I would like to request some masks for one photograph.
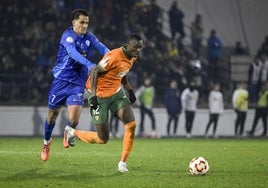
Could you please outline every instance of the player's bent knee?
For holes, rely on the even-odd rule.
[[[133,122],[128,122],[130,123],[125,124],[125,129],[129,129],[131,131],[135,131],[136,125],[136,121],[131,121]]]

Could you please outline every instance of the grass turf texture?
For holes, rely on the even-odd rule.
[[[42,142],[42,138],[11,138],[5,137],[0,139],[0,187],[24,187],[28,188],[47,187],[93,187],[97,188],[106,187],[114,187],[118,188],[123,187],[154,187],[218,187],[267,187],[268,181],[268,164],[267,160],[268,152],[268,143],[267,139],[205,139],[198,138],[186,139],[181,138],[175,139],[136,139],[133,151],[128,161],[129,173],[123,174],[117,172],[117,164],[120,157],[122,143],[120,139],[112,139],[105,145],[100,145],[88,144],[78,141],[75,147],[67,149],[62,148],[62,138],[55,138],[51,149],[49,161],[42,162],[40,158],[40,151]],[[208,174],[204,176],[193,176],[189,174],[188,167],[189,161],[196,156],[204,156],[208,161],[210,166],[210,170]]]

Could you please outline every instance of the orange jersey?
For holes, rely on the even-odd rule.
[[[133,65],[133,63],[138,59],[136,58],[128,59],[124,53],[122,47],[121,48],[117,48],[107,53],[98,64],[98,66],[105,72],[103,72],[98,76],[96,94],[97,96],[103,98],[109,97],[118,92],[121,87],[121,80],[129,71]],[[90,91],[90,79],[89,77],[86,84],[86,88]]]

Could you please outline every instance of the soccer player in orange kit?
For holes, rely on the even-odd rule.
[[[123,173],[128,171],[126,164],[127,159],[132,150],[134,142],[136,123],[133,111],[131,104],[137,100],[132,87],[126,76],[129,71],[138,57],[143,47],[143,42],[139,34],[133,33],[129,38],[126,44],[107,53],[98,64],[90,73],[90,77],[87,82],[87,88],[91,94],[89,98],[91,116],[96,127],[96,132],[88,131],[76,130],[69,126],[64,127],[67,133],[67,140],[76,137],[85,142],[90,143],[106,144],[109,139],[109,124],[108,126],[109,118],[109,109],[116,116],[117,116],[124,125],[125,129],[123,140],[123,147],[120,161],[118,164],[118,171]],[[128,98],[121,87],[122,85],[128,93]]]

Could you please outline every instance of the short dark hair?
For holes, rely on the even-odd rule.
[[[132,33],[129,38],[128,41],[128,42],[134,40],[138,40],[136,41],[142,40],[142,39],[138,33]]]
[[[89,12],[83,9],[74,9],[76,10],[72,11],[71,16],[71,20],[78,19],[79,19],[80,14],[81,15],[89,17]]]

